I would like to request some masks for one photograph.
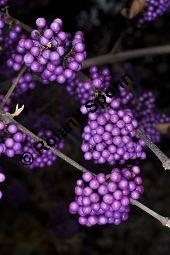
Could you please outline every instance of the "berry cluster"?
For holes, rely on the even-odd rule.
[[[43,155],[39,155],[33,146],[35,143],[34,139],[30,138],[32,137],[27,137],[26,140],[26,142],[24,146],[22,152],[28,152],[32,154],[33,158],[33,163],[30,165],[27,166],[32,169],[35,168],[43,168],[47,166],[49,167],[50,166],[57,160],[57,156],[53,154],[53,153],[51,150],[47,149],[48,150],[43,149],[41,150],[42,154]],[[49,130],[45,130],[47,131],[39,131],[38,136],[46,140],[48,138],[53,137],[53,135],[51,131]],[[63,141],[60,141],[55,147],[60,150],[64,149],[64,145]]]
[[[129,91],[127,91],[129,90],[121,87],[119,87],[119,97],[121,100],[121,104],[124,105],[128,105],[134,97],[133,93]]]
[[[17,87],[13,93],[12,95],[16,97],[17,96],[18,96],[27,91],[30,89],[34,89],[36,85],[34,81],[33,80],[33,75],[29,72],[26,73],[19,79]],[[12,83],[14,82],[16,78],[15,77],[12,81]]]
[[[13,157],[17,154],[20,154],[22,150],[22,143],[24,142],[25,138],[25,134],[21,133],[23,132],[18,131],[18,129],[16,125],[11,123],[7,125],[2,121],[0,121],[0,134],[1,138],[0,147],[0,154],[4,154],[8,157]]]
[[[160,143],[161,138],[161,134],[156,128],[157,125],[160,124],[166,123],[170,123],[170,117],[164,114],[162,114],[157,112],[153,112],[143,117],[138,123],[139,123],[139,127],[144,133],[148,138],[152,140],[152,142],[156,143]]]
[[[4,36],[4,46],[5,50],[10,49],[12,49],[12,45],[13,47],[15,43],[18,42],[22,33],[22,29],[20,25],[16,24],[18,25],[13,25],[10,29],[10,30],[6,36]]]
[[[0,36],[1,48],[2,46],[4,50],[3,53],[7,54],[5,55],[9,55],[9,54],[8,50],[13,51],[13,47],[15,47],[15,45],[19,40],[22,34],[22,29],[20,25],[18,24],[12,24],[8,27],[5,23],[4,18],[4,16],[1,12],[0,17]]]
[[[142,116],[145,116],[151,113],[155,109],[156,105],[155,103],[156,99],[155,94],[153,92],[149,91],[146,91],[144,92],[139,96],[137,100],[135,98],[132,102],[133,108],[135,105],[135,114],[136,112],[139,120]]]
[[[146,136],[153,141],[153,142],[158,143],[160,142],[161,136],[160,132],[156,129],[156,125],[158,124],[165,123],[169,123],[170,121],[170,117],[166,116],[166,115],[159,112],[156,108],[156,97],[154,93],[150,91],[151,92],[144,92],[139,96],[138,100],[135,99],[132,104],[132,106],[135,110],[134,111],[136,118],[138,121],[139,128],[143,131]]]
[[[82,104],[84,104],[88,101],[86,100],[91,100],[93,97],[94,99],[95,89],[99,89],[103,91],[105,91],[111,84],[111,79],[110,70],[107,68],[103,68],[99,69],[98,67],[94,66],[89,69],[90,76],[89,79],[89,81],[84,81],[77,78],[76,78],[72,80],[68,80],[66,90],[67,88],[68,93],[74,96],[76,100],[80,102]]]
[[[131,110],[129,109],[122,109],[120,99],[116,98],[111,99],[106,97],[106,102],[110,103],[109,108],[104,109],[100,108],[94,113],[88,113],[88,124],[85,126],[83,136],[82,134],[83,142],[81,148],[84,153],[84,159],[89,160],[94,159],[96,163],[102,164],[107,162],[112,165],[118,162],[122,164],[129,160],[134,160],[138,158],[145,159],[146,155],[142,150],[144,145],[145,145],[143,141],[139,139],[135,131],[138,125],[138,124]],[[87,109],[83,106],[81,109],[82,113],[87,114]]]
[[[138,23],[140,25],[141,25],[146,22],[149,22],[154,20],[159,16],[163,15],[167,10],[170,6],[170,1],[168,0],[146,0],[146,8],[145,6],[144,11],[142,17],[139,18]]]
[[[141,169],[137,166],[133,166],[130,170],[127,168],[120,169],[116,168],[113,169],[108,179],[106,175],[102,173],[97,174],[96,178],[91,172],[85,172],[82,177],[82,179],[79,179],[75,188],[75,201],[70,204],[69,209],[70,214],[79,214],[79,223],[86,226],[90,227],[97,224],[100,225],[108,224],[112,224],[119,225],[122,221],[126,221],[128,218],[128,214],[130,210],[130,199],[138,200],[143,193],[144,189],[142,185],[142,179],[139,175]]]
[[[60,84],[63,84],[66,80],[75,78],[75,73],[81,70],[82,63],[86,57],[85,46],[83,42],[84,38],[82,31],[76,32],[74,37],[72,41],[70,39],[68,34],[62,31],[62,20],[57,18],[51,24],[49,29],[47,26],[47,21],[43,18],[39,18],[36,20],[37,30],[32,31],[30,39],[21,39],[18,44],[17,49],[17,53],[12,55],[7,64],[11,67],[16,71],[20,70],[23,64],[27,66],[32,72],[41,74],[41,78],[44,83],[47,83],[51,81],[56,81]]]

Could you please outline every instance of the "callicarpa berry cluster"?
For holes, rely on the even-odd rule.
[[[95,89],[99,89],[103,91],[105,91],[111,84],[112,77],[111,77],[109,68],[103,67],[105,68],[99,68],[95,66],[94,66],[89,69],[90,76],[88,81],[84,81],[76,77],[72,80],[68,80],[66,87],[67,90],[69,94],[73,95],[75,99],[81,103],[81,104],[85,104],[87,101],[88,100],[94,99]]]
[[[139,127],[145,134],[151,140],[156,143],[159,143],[161,139],[161,135],[159,131],[156,129],[156,125],[160,124],[169,123],[170,121],[170,117],[163,113],[162,114],[158,108],[157,110],[156,103],[156,97],[154,93],[150,91],[148,92],[144,92],[137,98],[139,99],[133,101],[132,105],[133,109],[135,106],[134,114],[138,121]]]
[[[1,47],[3,48],[3,52],[2,50],[1,54],[5,52],[5,55],[9,57],[12,51],[13,52],[16,45],[23,35],[22,36],[22,32],[23,32],[21,27],[19,24],[11,23],[10,25],[10,29],[7,27],[9,26],[5,21],[5,17],[4,13],[0,13],[0,39]]]
[[[17,97],[29,90],[35,89],[36,85],[35,81],[34,81],[32,73],[28,72],[26,73],[19,79],[18,84],[16,89],[13,93],[12,96]],[[12,83],[14,83],[15,82],[17,77],[12,79]]]
[[[2,121],[0,121],[0,134],[1,138],[0,147],[0,153],[1,155],[4,154],[8,157],[13,157],[17,154],[21,154],[22,150],[22,143],[24,142],[25,138],[25,134],[19,131],[16,125],[11,123],[7,125]]]
[[[168,9],[170,6],[170,1],[168,0],[146,0],[146,5],[144,9],[143,13],[139,19],[138,22],[139,25],[141,25],[146,22],[149,22],[154,20],[159,16],[163,15]]]
[[[70,214],[78,214],[79,218],[79,223],[88,227],[98,224],[98,225],[111,224],[119,225],[123,221],[127,221],[130,208],[130,199],[138,200],[143,193],[144,189],[142,183],[142,179],[139,175],[141,169],[137,166],[133,166],[131,169],[125,168],[114,168],[108,178],[104,173],[99,173],[95,178],[90,171],[83,174],[82,178],[77,181],[75,189],[75,201],[71,202],[69,208]]]
[[[21,39],[18,44],[16,53],[12,54],[11,58],[7,61],[7,65],[17,71],[21,69],[23,65],[27,66],[32,72],[40,74],[43,83],[48,83],[56,80],[59,84],[63,84],[66,80],[75,78],[75,73],[81,70],[82,63],[86,57],[85,46],[83,42],[84,38],[83,33],[79,31],[75,33],[73,40],[71,40],[69,35],[66,32],[62,31],[62,20],[58,18],[53,21],[50,25],[50,27],[47,26],[47,21],[43,18],[39,18],[36,20],[37,30],[32,31],[30,39]]]
[[[24,152],[28,153],[27,152],[31,153],[34,159],[32,164],[27,166],[31,169],[36,168],[43,168],[46,166],[52,166],[57,159],[57,156],[55,155],[48,149],[47,148],[42,151],[42,155],[40,156],[35,150],[33,146],[35,142],[32,138],[27,136],[22,150],[23,154]],[[44,139],[46,139],[52,137],[52,131],[50,130],[43,130],[43,129],[38,132],[38,136]],[[64,144],[63,141],[61,141],[55,145],[55,148],[61,150],[64,148]]]
[[[139,139],[136,133],[136,129],[138,125],[133,113],[130,109],[122,107],[120,98],[110,98],[106,97],[106,102],[110,105],[104,109],[100,108],[94,113],[88,113],[88,110],[83,106],[81,110],[83,114],[88,114],[88,125],[85,126],[83,136],[82,134],[83,142],[81,148],[84,153],[84,157],[87,161],[93,159],[97,163],[102,164],[106,162],[113,165],[117,162],[123,165],[126,161],[138,159],[145,159],[146,155],[143,151],[144,143],[141,139]]]

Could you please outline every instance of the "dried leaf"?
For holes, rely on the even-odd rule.
[[[130,8],[126,8],[122,9],[121,14],[125,17],[131,19],[138,15],[143,9],[146,3],[146,0],[134,0],[132,3],[131,7]]]
[[[162,124],[158,124],[156,127],[157,130],[163,134],[167,134],[170,129],[170,123],[166,123]]]
[[[16,106],[15,112],[13,114],[9,114],[13,117],[15,117],[21,114],[21,113],[24,109],[24,105],[21,105],[23,106],[19,108],[18,103]]]

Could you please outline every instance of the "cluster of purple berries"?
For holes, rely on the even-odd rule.
[[[91,100],[93,97],[94,99],[95,89],[98,89],[104,91],[111,85],[111,79],[110,70],[107,68],[101,68],[101,69],[95,66],[94,66],[89,69],[90,76],[89,79],[89,81],[83,81],[76,77],[75,79],[69,80],[68,79],[66,90],[67,88],[68,93],[74,96],[76,100],[80,102],[82,104],[84,104],[88,101],[86,100]]]
[[[146,7],[145,7],[143,12],[142,17],[139,18],[138,23],[140,25],[144,24],[145,22],[149,22],[154,20],[159,16],[163,15],[167,10],[170,6],[170,1],[168,0],[146,0]]]
[[[60,84],[63,84],[66,80],[75,78],[75,73],[81,70],[82,63],[86,57],[85,46],[83,42],[84,38],[83,33],[79,31],[75,33],[73,40],[71,41],[68,34],[62,31],[62,20],[58,18],[51,23],[50,28],[47,27],[47,21],[43,18],[37,18],[36,23],[38,29],[32,31],[30,39],[21,39],[18,44],[17,49],[17,53],[12,55],[12,57],[7,61],[8,66],[12,67],[15,71],[19,71],[24,63],[32,72],[41,74],[41,78],[44,83],[47,83],[51,81],[56,81]]]
[[[90,227],[97,224],[100,225],[108,224],[112,224],[119,225],[123,221],[127,221],[130,208],[131,199],[138,200],[143,193],[144,189],[142,185],[142,179],[139,175],[141,169],[137,166],[133,166],[131,169],[125,168],[121,169],[115,168],[111,171],[111,173],[108,180],[107,176],[103,173],[99,173],[96,177],[90,172],[85,172],[82,177],[82,179],[79,179],[75,188],[75,194],[76,196],[74,202],[70,202],[69,211],[72,214],[79,214],[79,223],[86,226]]]
[[[0,183],[3,183],[4,182],[6,178],[2,170],[0,168]],[[1,200],[3,193],[2,195],[2,191],[0,191],[0,198]]]
[[[136,115],[137,115],[138,119],[139,119],[143,116],[145,116],[149,114],[154,110],[156,106],[155,101],[156,103],[156,98],[155,94],[151,91],[146,91],[144,92],[139,96],[137,100],[135,98],[132,102],[132,107],[134,107]]]
[[[132,99],[133,101],[134,96],[132,92],[128,91],[129,90],[121,87],[119,87],[119,97],[121,100],[121,104],[124,105],[128,105],[131,101]]]
[[[42,151],[42,155],[39,155],[36,151],[33,146],[35,143],[34,139],[30,138],[32,137],[28,137],[27,136],[25,146],[24,144],[22,153],[27,152],[31,153],[33,157],[33,161],[31,165],[29,165],[27,166],[31,169],[36,168],[43,168],[47,166],[49,167],[50,166],[57,160],[57,156],[53,154],[54,153],[50,150],[49,149],[45,150],[46,149],[40,150]],[[45,130],[47,131],[39,131],[38,136],[46,140],[48,138],[52,137],[53,133],[49,130]],[[60,141],[55,147],[60,150],[64,149],[64,145],[63,141]]]
[[[145,116],[138,122],[139,126],[139,127],[144,133],[148,138],[152,140],[152,142],[156,143],[160,143],[161,139],[161,134],[156,128],[157,125],[160,124],[166,123],[170,123],[170,117],[165,114],[162,114],[157,112],[153,112]]]
[[[17,96],[18,96],[31,89],[34,89],[36,85],[33,79],[33,75],[29,72],[26,73],[19,79],[17,87],[13,93],[12,95],[16,97]],[[15,80],[15,77],[12,81],[12,84]]]
[[[150,91],[151,92],[143,92],[141,96],[137,99],[139,100],[134,99],[132,106],[135,110],[134,111],[136,118],[138,121],[139,128],[144,132],[146,136],[154,142],[159,143],[161,139],[161,135],[159,131],[155,128],[157,124],[166,123],[170,123],[170,117],[164,114],[161,114],[156,108],[156,97],[154,93]]]
[[[21,26],[17,24],[17,25],[12,26],[10,30],[6,36],[4,36],[4,48],[7,49],[12,48],[16,42],[18,42],[22,34],[22,30]]]
[[[12,47],[16,44],[14,43],[18,42],[21,36],[22,29],[20,25],[16,24],[9,27],[9,29],[5,26],[4,15],[2,14],[0,14],[0,40],[1,44],[5,50],[12,50]]]
[[[3,121],[0,121],[0,134],[1,138],[0,147],[0,154],[4,154],[8,157],[13,157],[17,154],[20,154],[22,150],[22,143],[24,142],[25,138],[25,134],[24,134],[20,131],[18,131],[18,129],[16,125],[11,123],[11,124],[6,125]]]
[[[131,110],[129,109],[123,109],[121,106],[121,100],[117,98],[110,98],[106,97],[106,102],[110,104],[108,108],[104,109],[100,108],[94,113],[88,113],[88,124],[85,126],[83,136],[82,134],[83,142],[81,148],[84,153],[85,160],[95,160],[95,163],[103,164],[107,162],[111,165],[113,165],[117,162],[124,164],[127,160],[144,159],[146,156],[144,151],[143,153],[143,148],[145,144],[142,140],[138,138],[136,131],[138,124]],[[81,109],[82,113],[87,114],[87,109],[84,105]]]

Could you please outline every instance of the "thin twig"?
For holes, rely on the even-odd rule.
[[[139,136],[145,143],[150,149],[158,158],[162,163],[162,164],[165,169],[166,170],[170,170],[170,159],[159,149],[157,145],[156,145],[147,137],[146,137],[142,131],[138,129],[137,132],[137,133]]]
[[[141,203],[139,201],[131,199],[130,202],[131,200],[131,204],[136,206],[152,216],[153,217],[157,219],[157,220],[161,222],[162,225],[167,227],[170,228],[170,219],[168,217],[164,217],[152,210]]]
[[[1,111],[8,100],[18,84],[18,83],[20,79],[23,75],[26,70],[26,67],[23,67],[19,73],[17,77],[17,79],[16,77],[12,85],[5,96],[1,104],[0,105],[0,109]]]
[[[151,47],[147,48],[143,48],[134,50],[130,50],[114,54],[110,53],[105,54],[97,57],[90,58],[84,61],[83,65],[83,69],[88,68],[91,66],[96,65],[100,65],[111,64],[127,60],[128,59],[133,59],[146,56],[151,56],[165,54],[170,54],[170,45],[162,45],[164,46]]]

